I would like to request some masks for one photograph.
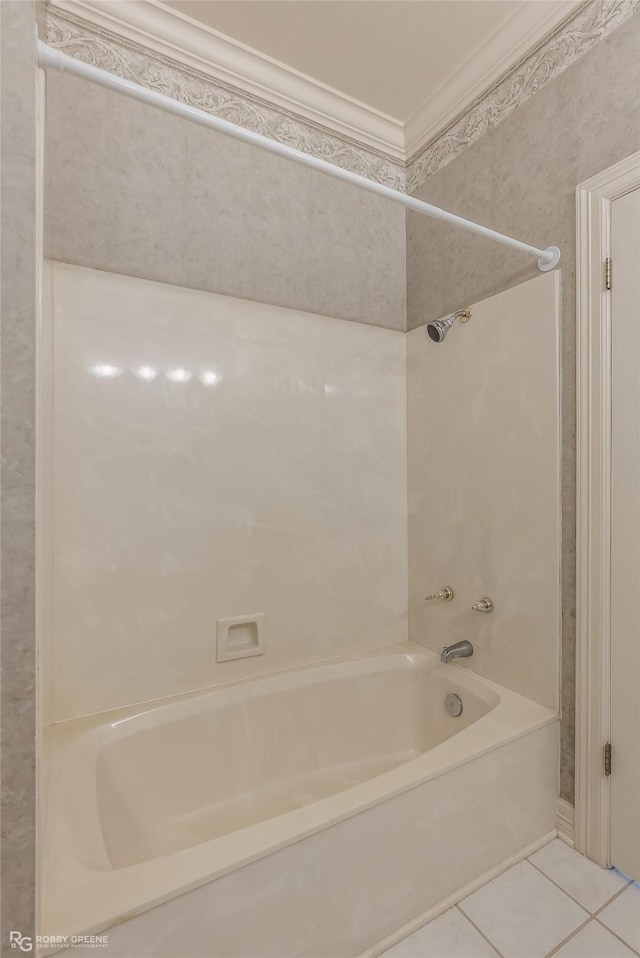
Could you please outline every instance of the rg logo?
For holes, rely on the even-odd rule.
[[[9,935],[10,947],[14,949],[17,948],[24,952],[31,952],[33,949],[33,942],[31,938],[23,935],[17,931],[10,931]]]

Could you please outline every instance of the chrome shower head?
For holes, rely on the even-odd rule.
[[[443,342],[447,334],[457,319],[459,319],[463,322],[467,322],[471,316],[471,310],[469,306],[454,312],[451,316],[444,320],[433,321],[427,324],[426,331],[429,338],[434,342],[439,343]]]

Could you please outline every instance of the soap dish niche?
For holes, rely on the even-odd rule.
[[[221,662],[265,654],[266,648],[266,613],[258,613],[253,615],[225,618],[217,620],[217,648],[216,661]]]

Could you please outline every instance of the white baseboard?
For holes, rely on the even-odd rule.
[[[571,847],[574,847],[574,821],[575,813],[574,806],[563,799],[559,799],[557,806],[557,827],[558,837]]]
[[[376,958],[430,921],[447,910],[514,865],[528,857],[555,838],[557,834],[556,830],[552,830],[514,854],[505,859],[437,904],[429,908],[359,956],[359,958]],[[573,816],[573,807],[565,803],[570,808]]]

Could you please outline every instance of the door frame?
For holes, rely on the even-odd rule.
[[[603,767],[603,748],[610,741],[611,479],[611,293],[605,288],[604,263],[611,254],[611,202],[640,186],[640,151],[580,184],[576,190],[577,232],[576,261],[577,305],[577,551],[576,662],[576,763],[574,840],[576,848],[601,865],[610,866],[610,784]]]

